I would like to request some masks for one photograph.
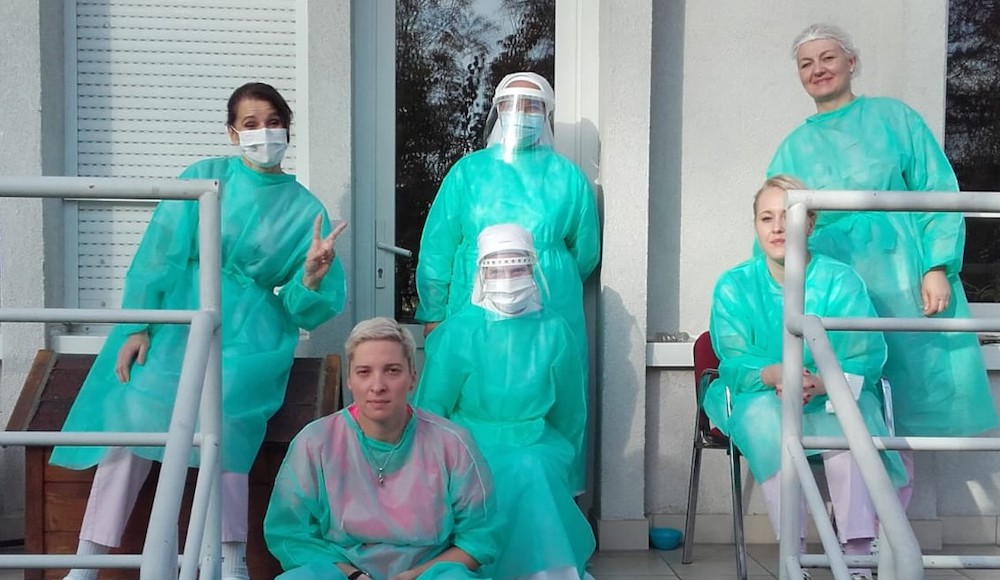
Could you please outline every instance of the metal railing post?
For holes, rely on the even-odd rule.
[[[900,502],[898,496],[865,424],[860,411],[822,323],[817,316],[808,315],[803,318],[803,331],[813,357],[824,379],[828,397],[832,401],[836,415],[850,447],[850,452],[858,465],[866,487],[879,516],[880,526],[884,529],[892,547],[896,571],[899,577],[915,580],[921,580],[924,575],[919,544]]]
[[[198,554],[191,546],[199,544],[203,536],[210,555],[207,561],[213,573],[201,577],[218,578],[221,529],[220,493],[221,417],[221,337],[219,329],[221,312],[220,219],[218,180],[150,180],[104,178],[50,177],[0,177],[0,197],[80,198],[87,199],[183,199],[199,201],[199,288],[201,304],[198,310],[125,310],[64,308],[22,309],[0,308],[0,322],[87,322],[191,324],[169,430],[165,433],[95,432],[0,432],[0,445],[47,445],[164,446],[163,460],[143,554],[89,556],[40,554],[0,555],[0,568],[138,568],[143,580],[176,579],[181,561],[176,545],[180,503],[192,446],[206,445],[202,456],[208,465],[199,475],[192,518],[189,548],[196,564]],[[202,412],[201,433],[195,433],[199,404]],[[213,514],[206,521],[205,512]],[[192,557],[183,559],[190,564]]]
[[[803,361],[803,342],[800,332],[796,332],[791,323],[801,320],[804,310],[804,284],[807,253],[805,234],[808,216],[804,205],[797,204],[789,207],[786,213],[786,245],[784,281],[782,362],[781,467],[780,473],[781,481],[780,559],[798,558],[800,551],[800,539],[803,532],[800,528],[800,485],[793,458],[789,450],[801,444],[802,432],[802,408],[801,404]],[[783,567],[781,573],[782,580],[790,580],[787,569]]]
[[[222,450],[224,446],[224,438],[222,418],[221,369],[221,327],[217,325],[211,337],[211,345],[200,409],[201,425],[203,436],[212,438],[220,448],[220,452],[213,455],[212,469],[219,475],[211,480],[212,484],[203,545],[201,547],[201,559],[202,579],[215,580],[221,577],[221,539],[222,523],[221,500]],[[201,243],[200,280],[200,305],[202,309],[215,312],[221,317],[221,215],[219,195],[217,191],[208,191],[201,197],[199,224],[199,234]]]

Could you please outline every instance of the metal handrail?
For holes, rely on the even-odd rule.
[[[33,555],[0,555],[0,568],[139,568],[141,580],[175,580],[179,570],[188,578],[194,578],[200,558],[202,578],[217,579],[220,574],[221,510],[220,450],[221,432],[220,289],[221,263],[219,185],[217,180],[163,180],[61,177],[0,177],[0,197],[76,198],[98,200],[142,199],[181,199],[198,201],[199,310],[185,310],[37,308],[0,308],[0,322],[99,322],[191,324],[170,425],[167,433],[19,432],[0,432],[0,445],[121,445],[164,446],[162,465],[142,555],[88,556],[39,554]],[[180,507],[192,446],[201,446],[201,461],[185,554],[178,554],[176,543]],[[199,542],[201,551],[197,556],[190,553]]]
[[[850,449],[859,465],[880,521],[880,536],[884,538],[879,570],[880,577],[922,580],[925,563],[937,568],[949,563],[961,568],[967,563],[980,567],[1000,567],[1000,558],[951,556],[924,557],[877,452],[878,448],[923,449],[992,449],[1000,447],[998,439],[975,443],[968,437],[949,442],[950,438],[872,437],[865,425],[827,338],[826,330],[947,331],[1000,331],[1000,320],[952,319],[821,318],[804,314],[805,271],[807,260],[807,224],[809,211],[820,210],[979,212],[1000,213],[1000,195],[994,192],[911,192],[794,190],[787,193],[785,276],[784,287],[782,434],[780,575],[782,579],[799,578],[802,565],[830,565],[837,580],[846,579],[845,562],[871,564],[872,558],[845,557],[824,538],[826,557],[804,556],[799,553],[799,517],[798,488],[816,483],[802,467],[805,448]],[[803,339],[810,340],[810,349],[819,367],[845,437],[802,437],[802,401]],[[825,516],[825,511],[813,509],[817,522]],[[819,524],[821,536],[829,532]]]

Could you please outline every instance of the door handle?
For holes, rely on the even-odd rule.
[[[410,250],[393,245],[380,242],[377,242],[376,245],[378,249],[382,250],[395,255],[404,257],[408,258],[412,258],[412,251]]]

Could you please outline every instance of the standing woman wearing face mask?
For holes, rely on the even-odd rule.
[[[495,564],[482,573],[494,578],[581,578],[595,544],[592,530],[572,497],[583,488],[586,423],[586,371],[580,363],[572,330],[562,316],[543,305],[535,272],[536,254],[531,234],[514,223],[486,227],[478,237],[478,258],[471,304],[449,317],[426,338],[426,363],[413,400],[416,407],[441,415],[468,429],[482,452],[493,474],[501,525],[500,550]]]
[[[180,178],[219,180],[221,193],[222,387],[224,432],[222,457],[223,579],[246,579],[247,475],[263,440],[266,422],[281,407],[300,328],[311,330],[343,311],[346,291],[345,274],[333,246],[345,223],[333,228],[321,202],[280,167],[287,145],[292,113],[286,101],[271,85],[251,82],[237,89],[229,99],[227,127],[230,142],[240,147],[243,155],[199,161],[186,169]],[[171,416],[188,332],[188,326],[124,324],[115,326],[92,368],[62,429],[69,431],[166,431]],[[198,202],[167,200],[158,204],[125,279],[123,308],[195,309],[198,305]],[[162,460],[162,448],[56,447],[50,462],[71,469],[97,468],[80,535],[78,554],[101,554],[120,544],[124,528],[152,461]],[[97,570],[72,570],[67,579],[94,579]],[[192,453],[191,466],[198,465],[197,452]]]
[[[462,158],[448,172],[431,207],[422,235],[416,278],[419,301],[416,318],[425,323],[425,335],[446,318],[469,303],[477,266],[477,236],[488,225],[514,222],[532,233],[538,253],[538,266],[549,286],[545,305],[565,317],[574,331],[580,360],[585,367],[588,354],[582,284],[599,262],[600,236],[594,191],[585,175],[571,161],[552,150],[554,92],[548,81],[536,73],[522,72],[506,76],[496,88],[486,127],[487,147]]]

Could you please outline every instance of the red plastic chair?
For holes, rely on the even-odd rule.
[[[716,428],[712,427],[708,417],[703,410],[702,403],[705,392],[714,378],[718,377],[719,360],[712,347],[709,332],[704,332],[696,340],[693,347],[694,373],[697,409],[692,450],[692,459],[689,484],[687,511],[684,530],[682,564],[690,564],[693,560],[693,544],[701,464],[701,454],[703,449],[722,449],[727,451],[729,458],[732,489],[734,537],[736,550],[737,579],[747,580],[747,553],[744,536],[740,453],[731,440]],[[727,391],[727,408],[729,403]]]

